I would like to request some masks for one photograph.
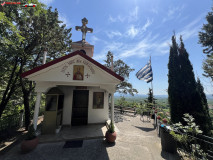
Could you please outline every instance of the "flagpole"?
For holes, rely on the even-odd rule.
[[[152,79],[151,84],[152,91],[153,97],[153,102],[154,102],[154,98],[153,85],[152,81],[153,81]],[[150,65],[151,63],[151,54],[150,56]],[[154,104],[154,105],[155,105],[156,104]]]
[[[153,96],[154,94],[153,89],[153,85],[151,80],[151,85]],[[150,56],[150,65],[151,63],[151,54]]]

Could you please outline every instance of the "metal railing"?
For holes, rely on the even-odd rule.
[[[197,135],[192,135],[188,134],[186,135],[189,136],[192,141],[190,142],[193,143],[195,146],[195,148],[193,148],[197,151],[195,152],[199,152],[199,151],[196,146],[197,146],[199,145],[202,150],[207,154],[207,158],[211,160],[213,160],[213,138],[208,136],[199,134]],[[192,148],[188,148],[190,147],[186,144],[184,144],[178,143],[178,148],[179,148],[185,151],[186,152],[190,153]],[[159,137],[160,135],[160,125],[162,124],[159,120],[155,119],[155,124]],[[176,132],[181,135],[183,135],[187,133],[185,133],[179,132],[175,131]],[[162,109],[160,111],[165,113]],[[155,114],[155,117],[157,117],[157,114]]]

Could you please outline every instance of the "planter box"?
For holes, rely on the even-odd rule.
[[[173,135],[170,135],[168,130],[164,127],[161,126],[160,129],[161,142],[162,150],[170,153],[177,153],[177,144],[173,137],[171,136]]]

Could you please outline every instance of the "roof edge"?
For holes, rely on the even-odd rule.
[[[55,64],[67,59],[76,55],[79,55],[92,63],[104,70],[113,76],[122,81],[124,81],[124,78],[114,72],[108,68],[91,58],[80,51],[74,51],[76,52],[68,53],[70,54],[64,56],[51,61],[47,63],[40,66],[34,68],[21,74],[22,79],[23,78],[26,78],[27,76],[39,71]]]

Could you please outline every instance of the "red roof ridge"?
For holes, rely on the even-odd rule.
[[[104,70],[113,76],[122,81],[124,80],[124,78],[114,72],[105,66],[101,64],[85,54],[80,51],[76,51],[74,52],[73,52],[69,54],[56,59],[40,66],[34,68],[21,74],[21,75],[24,79],[25,77],[39,71],[55,64],[67,59],[76,55],[79,55],[92,63],[100,68]]]

